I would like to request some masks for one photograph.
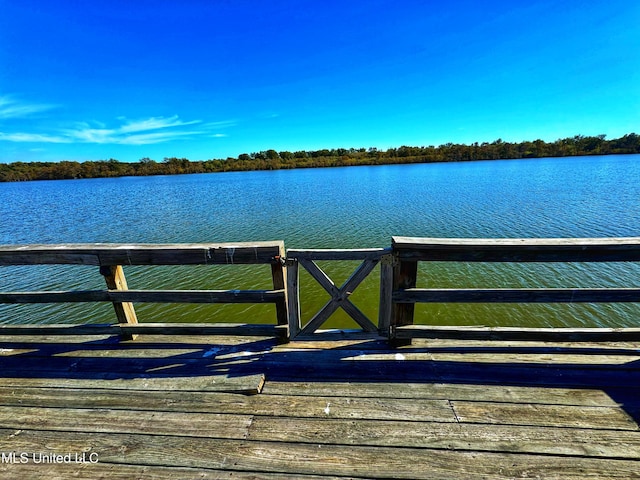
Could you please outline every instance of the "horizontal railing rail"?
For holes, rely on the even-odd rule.
[[[284,242],[256,242],[205,244],[80,244],[42,245],[0,246],[0,265],[70,264],[79,264],[99,266],[122,265],[210,265],[233,264],[272,264],[275,257],[284,256]]]
[[[414,325],[415,303],[593,303],[640,302],[640,288],[539,288],[501,289],[450,289],[416,288],[418,268],[418,262],[631,262],[640,261],[640,237],[617,238],[495,239],[461,239],[393,237],[392,248],[395,263],[392,284],[388,289],[391,300],[390,341],[397,345],[409,344],[412,338],[431,338],[450,335],[450,329],[426,325]],[[473,338],[497,339],[535,339],[536,329],[485,328],[457,327],[461,331]],[[598,336],[609,337],[622,333],[638,337],[637,329],[551,329],[555,340],[564,334],[567,339],[580,339],[591,340]],[[546,339],[551,335],[549,329],[538,329],[539,339]]]
[[[83,244],[0,246],[0,266],[31,265],[79,265],[98,266],[106,281],[107,290],[83,290],[12,292],[0,292],[0,303],[53,303],[108,302],[113,304],[119,325],[103,328],[112,332],[116,331],[128,338],[145,331],[171,331],[170,326],[165,324],[153,328],[148,324],[138,324],[133,302],[162,303],[273,303],[276,307],[277,323],[266,328],[244,327],[234,327],[233,331],[249,335],[262,335],[269,330],[274,335],[287,337],[288,320],[286,286],[286,268],[284,264],[284,245],[282,241],[270,242],[207,244]],[[234,264],[270,264],[273,290],[129,290],[122,266],[197,265],[229,265]],[[227,335],[230,330],[228,324],[211,324],[190,328],[180,324],[173,329],[174,334],[184,332],[210,334],[217,330]],[[27,331],[25,326],[4,326],[0,331],[7,332]],[[66,331],[75,334],[82,330],[79,326],[73,326]],[[96,327],[90,325],[84,330],[96,333]],[[56,331],[65,331],[59,326]]]

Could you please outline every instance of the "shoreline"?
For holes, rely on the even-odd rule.
[[[384,165],[530,159],[640,154],[640,136],[633,132],[617,139],[605,140],[604,136],[590,137],[577,136],[548,143],[541,140],[512,143],[497,140],[491,143],[457,144],[448,143],[437,147],[412,147],[404,146],[385,150],[358,148],[291,152],[270,150],[240,155],[236,158],[218,159],[192,161],[186,158],[165,158],[161,163],[145,157],[138,162],[121,162],[115,159],[94,161],[24,162],[0,163],[0,182],[124,177],[131,176],[149,176],[251,171]]]

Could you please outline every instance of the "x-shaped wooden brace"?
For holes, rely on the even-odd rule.
[[[340,307],[349,315],[367,332],[376,332],[377,328],[348,298],[357,287],[369,274],[375,267],[379,261],[379,258],[371,259],[366,259],[353,273],[349,278],[341,287],[337,287],[334,283],[318,265],[312,260],[305,258],[300,258],[299,262],[324,289],[331,295],[331,299],[314,316],[300,332],[300,334],[312,334],[316,330]]]

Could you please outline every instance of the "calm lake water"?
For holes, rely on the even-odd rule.
[[[287,248],[354,248],[390,246],[391,235],[437,237],[587,237],[640,236],[640,155],[473,162],[224,173],[195,175],[0,183],[0,244],[113,242],[118,243],[224,242],[284,240]],[[420,267],[418,286],[443,287],[640,287],[640,265],[632,263],[592,264],[529,264],[509,265],[436,263]],[[576,326],[638,326],[640,304],[565,305],[417,305],[417,322],[447,325]],[[269,267],[124,267],[130,288],[270,288]],[[0,290],[7,291],[105,288],[96,267],[37,266],[0,268]],[[141,305],[136,306],[140,321],[157,322],[192,321],[268,322],[275,318],[273,305]],[[102,323],[115,321],[111,305],[72,304],[68,305],[0,305],[0,323]],[[377,319],[378,269],[355,292],[351,298],[371,319]],[[329,299],[304,271],[301,275],[303,320],[308,319]],[[321,265],[338,284],[345,280],[358,263],[322,261]],[[328,326],[347,327],[354,325],[343,313],[335,314]]]

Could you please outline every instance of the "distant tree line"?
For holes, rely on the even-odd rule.
[[[448,162],[502,159],[511,159],[640,153],[640,136],[632,132],[617,139],[607,140],[605,135],[591,136],[580,135],[548,143],[542,140],[528,141],[517,143],[504,142],[500,139],[493,142],[474,143],[470,145],[448,143],[440,146],[416,147],[403,146],[386,150],[374,148],[325,149],[314,151],[285,151],[267,150],[249,154],[244,153],[234,158],[191,161],[185,158],[165,158],[161,163],[146,157],[136,163],[122,162],[115,159],[79,162],[73,161],[47,162],[18,162],[0,165],[0,181],[16,181],[162,175],[260,170],[392,164]]]

